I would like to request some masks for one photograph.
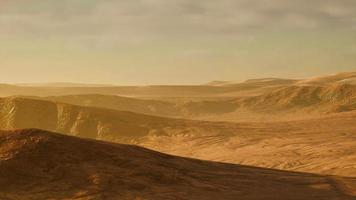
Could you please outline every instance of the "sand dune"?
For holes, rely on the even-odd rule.
[[[252,79],[244,82],[216,81],[203,85],[164,85],[142,86],[120,86],[80,84],[62,83],[30,84],[32,83],[15,85],[5,84],[0,84],[0,96],[26,95],[27,96],[60,96],[67,95],[90,94],[115,95],[141,97],[225,97],[256,96],[279,88],[284,86],[301,85],[312,85],[317,86],[338,83],[354,83],[354,79],[356,78],[356,72],[349,72],[347,73],[343,73],[325,76],[295,80],[291,79],[275,78]]]
[[[263,87],[265,88],[275,86],[281,86],[292,85],[299,82],[299,80],[292,79],[274,78],[260,78],[258,79],[249,79],[243,82],[238,83],[230,82],[225,82],[225,84],[220,83],[220,86],[239,87],[243,86],[250,87]]]
[[[153,97],[198,97],[221,96],[235,91],[239,89],[231,87],[221,87],[201,85],[183,86],[116,86],[106,87],[102,86],[98,87],[73,87],[41,86],[28,86],[10,85],[4,84],[0,86],[0,96],[26,95],[27,96],[48,96],[88,94],[118,95],[124,96]]]
[[[355,199],[355,191],[356,179],[324,176],[266,169],[196,160],[171,156],[134,146],[115,144],[76,138],[32,129],[7,132],[0,132],[0,198],[9,200],[22,199],[123,199],[150,199],[154,200],[181,199],[228,199],[303,200],[314,199],[339,200]]]
[[[238,83],[224,84],[224,82],[218,82],[222,84],[191,85],[164,85],[142,86],[120,86],[98,85],[89,85],[65,83],[27,84],[17,84],[13,85],[9,84],[0,84],[0,96],[4,97],[7,96],[23,95],[28,96],[60,96],[69,95],[90,94],[113,95],[117,95],[129,97],[149,97],[153,98],[170,97],[180,97],[178,98],[187,97],[191,98],[204,97],[224,97],[249,96],[259,94],[271,89],[276,88],[294,83],[294,80],[274,79],[276,80],[264,81],[249,81]]]
[[[302,84],[317,85],[323,85],[336,83],[349,82],[350,84],[349,80],[354,80],[352,79],[356,78],[356,72],[342,72],[344,73],[333,74],[325,76],[321,76],[317,77],[309,78],[302,80],[299,81],[298,84]]]
[[[215,100],[206,100],[206,98],[194,99],[179,99],[177,98],[173,99],[159,98],[159,100],[153,99],[146,99],[132,98],[110,95],[86,94],[88,95],[78,95],[56,96],[45,97],[41,98],[35,97],[23,97],[26,98],[30,98],[47,100],[82,106],[98,107],[122,111],[128,111],[145,114],[159,116],[174,118],[189,118],[193,119],[200,116],[209,115],[222,114],[232,112],[239,106],[230,98],[218,98]]]
[[[66,87],[112,87],[115,85],[105,84],[96,84],[80,83],[62,82],[51,82],[47,83],[18,83],[14,85],[19,86],[36,87],[57,87],[61,88]]]
[[[279,111],[285,109],[297,109],[308,108],[311,110],[322,112],[340,112],[354,110],[356,105],[355,106],[356,92],[356,86],[352,85],[344,84],[334,84],[327,86],[292,86],[281,89],[262,95],[254,97],[243,99],[243,106],[245,106],[256,109],[260,109],[272,111]]]
[[[0,99],[0,129],[33,128],[38,128],[52,131],[56,131],[73,135],[98,139],[115,140],[121,140],[124,138],[131,138],[135,139],[141,137],[149,135],[160,135],[181,134],[191,135],[218,134],[232,134],[233,129],[229,130],[232,126],[239,127],[239,125],[232,124],[228,126],[224,123],[216,123],[212,124],[208,122],[179,119],[174,119],[152,116],[130,112],[91,107],[78,106],[42,100],[12,97]]]
[[[6,98],[1,100],[0,123],[1,129],[31,128],[38,128],[88,138],[140,145],[164,152],[184,156],[217,161],[221,161],[239,164],[241,163],[255,166],[318,173],[351,176],[356,175],[356,157],[354,153],[356,149],[355,137],[356,127],[354,120],[356,116],[354,112],[343,113],[321,118],[298,121],[262,123],[251,122],[239,123],[217,122],[202,121],[157,117],[129,112],[90,107],[85,107],[40,100],[20,98]],[[337,166],[334,159],[338,159]]]
[[[181,109],[185,111],[182,116],[186,118],[203,120],[218,121],[232,121],[236,122],[253,121],[276,121],[297,120],[309,118],[323,117],[331,114],[347,112],[356,110],[356,85],[341,83],[335,83],[321,86],[311,85],[298,85],[286,86],[269,91],[259,95],[247,97],[241,97],[209,101],[189,102],[182,104]]]
[[[60,83],[34,84],[17,84],[19,85],[3,84],[0,85],[0,96],[26,95],[27,96],[62,96],[67,95],[90,94],[113,95],[117,95],[129,97],[150,97],[154,98],[161,97],[189,97],[193,98],[200,97],[224,97],[249,96],[263,93],[264,91],[288,85],[296,81],[291,80],[279,81],[266,81],[262,82],[250,81],[233,84],[224,84],[216,85],[212,84],[202,85],[163,85],[141,86],[117,86],[95,85],[68,84]]]
[[[352,114],[347,114],[336,115],[321,119],[283,122],[261,123],[240,123],[240,126],[245,128],[234,128],[235,134],[230,135],[218,134],[198,136],[192,136],[178,135],[167,137],[148,136],[141,140],[141,145],[160,151],[166,152],[172,154],[210,160],[278,169],[326,174],[330,174],[356,177],[356,126],[354,122],[356,117],[356,113]]]
[[[290,120],[318,117],[334,113],[347,112],[352,111],[356,109],[356,85],[340,83],[325,85],[327,86],[297,85],[280,87],[267,91],[263,94],[250,97],[223,97],[212,99],[184,99],[168,100],[164,98],[152,99],[146,99],[130,98],[111,95],[100,95],[96,94],[80,95],[54,96],[41,98],[41,99],[83,106],[91,106],[124,111],[128,111],[145,114],[159,116],[175,118],[183,118],[216,121],[276,121],[285,120],[285,114]]]
[[[177,117],[182,116],[181,112],[174,102],[158,100],[143,99],[123,97],[114,95],[85,94],[83,95],[77,95],[57,96],[53,96],[41,98],[35,98],[40,99],[48,100],[70,104],[82,106],[99,107],[123,111],[128,111],[145,114],[152,115],[162,116]]]
[[[143,199],[234,199],[238,196],[247,199],[355,199],[356,153],[356,85],[353,84],[355,73],[344,73],[335,75],[301,80],[275,79],[254,79],[242,83],[226,82],[216,82],[209,85],[187,86],[111,87],[37,87],[6,85],[0,85],[0,94],[17,94],[25,96],[0,98],[0,129],[10,130],[28,128],[36,128],[80,137],[141,146],[172,155],[236,164],[232,165],[200,161],[169,156],[132,146],[117,145],[83,139],[68,137],[36,130],[8,132],[0,133],[0,188],[0,199],[48,199],[52,197],[59,199],[115,199],[119,196],[128,199],[138,197]],[[179,178],[172,178],[163,174],[170,174],[172,169],[180,171]],[[22,166],[27,166],[35,172],[33,177],[27,167]],[[240,165],[248,165],[262,168],[244,167]],[[63,168],[58,162],[67,163]],[[6,184],[6,180],[11,180],[12,185]],[[25,175],[26,179],[19,179],[20,175]],[[294,172],[284,172],[276,170],[285,170]],[[121,157],[127,160],[117,161]],[[65,179],[59,179],[64,173]],[[304,174],[311,173],[321,175]]]

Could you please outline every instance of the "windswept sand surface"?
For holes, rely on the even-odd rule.
[[[231,123],[223,122],[199,121],[158,117],[128,112],[98,108],[76,106],[48,101],[20,98],[5,98],[0,101],[2,105],[0,111],[0,128],[9,130],[20,128],[38,128],[67,134],[82,137],[143,146],[159,151],[176,155],[201,159],[249,165],[286,170],[347,176],[356,176],[356,125],[355,121],[356,112],[340,113],[318,118],[304,120],[266,123],[258,122]]]
[[[335,123],[335,119],[331,119],[318,120],[315,122],[308,121],[304,122],[289,122],[289,124],[279,124],[275,123],[267,124],[258,124],[250,130],[237,130],[236,135],[213,135],[199,136],[179,135],[167,137],[148,136],[139,144],[160,151],[178,155],[210,160],[278,169],[327,174],[331,174],[356,177],[356,127],[353,125],[355,117],[351,119],[338,119],[340,123]]]
[[[123,145],[83,139],[32,129],[6,132],[0,132],[0,198],[5,200],[30,199],[36,200],[47,199],[148,199],[156,200],[195,199],[213,200],[218,199],[234,199],[295,200],[339,200],[355,199],[356,179],[290,172],[197,160],[167,155],[135,146]]]
[[[288,85],[278,86],[269,86],[274,89],[267,89],[261,86],[260,89],[264,91],[251,96],[240,96],[242,95],[219,97],[214,96],[198,97],[167,97],[135,98],[122,97],[114,95],[85,94],[79,95],[53,96],[40,98],[41,99],[83,106],[99,107],[122,111],[129,111],[144,114],[166,117],[216,121],[230,121],[235,122],[258,121],[285,121],[287,115],[289,120],[297,120],[317,117],[356,110],[356,85],[350,83],[342,78],[342,81],[331,82],[328,84],[298,84],[294,82]],[[270,81],[256,81],[260,84],[266,83],[268,85]],[[251,81],[245,84],[251,84],[255,82]],[[226,86],[215,86],[218,87],[228,87]]]
[[[221,134],[209,134],[201,136],[187,135],[164,136],[160,137],[154,136],[148,136],[141,140],[141,145],[161,151],[173,154],[217,161],[252,165],[262,167],[308,172],[349,176],[356,177],[356,125],[355,120],[356,116],[356,112],[337,114],[323,118],[283,122],[261,123],[239,123],[239,128],[235,127],[234,134],[225,135]]]
[[[250,80],[240,83],[217,81],[205,85],[189,86],[154,86],[142,87],[90,86],[74,87],[71,83],[65,87],[0,85],[0,95],[22,95],[0,98],[0,129],[8,130],[30,128],[36,128],[79,137],[140,146],[172,155],[232,164],[224,164],[170,156],[133,146],[115,144],[76,138],[35,130],[4,132],[0,133],[0,199],[130,199],[138,198],[145,199],[249,199],[355,199],[356,157],[356,73],[342,73],[334,75],[298,80],[268,78]]]

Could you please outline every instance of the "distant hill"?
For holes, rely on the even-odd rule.
[[[321,118],[312,118],[304,121],[258,122],[231,123],[168,118],[115,110],[93,107],[81,106],[42,100],[12,97],[0,99],[0,129],[9,130],[23,128],[37,128],[87,138],[140,145],[164,152],[189,157],[234,163],[252,164],[256,166],[317,173],[352,176],[356,172],[352,164],[356,161],[354,137],[351,133],[356,132],[355,112],[349,112]],[[299,141],[298,145],[289,150],[295,140]],[[265,145],[270,143],[269,151],[265,151]],[[336,157],[338,161],[338,168],[334,167]],[[335,141],[339,146],[332,145]],[[320,157],[314,157],[317,153]],[[304,134],[300,139],[300,134]]]
[[[296,85],[280,87],[256,96],[248,97],[225,98],[206,100],[192,100],[178,101],[152,100],[103,95],[75,95],[47,97],[43,99],[84,106],[92,106],[118,110],[130,111],[139,113],[166,117],[216,120],[223,119],[227,115],[232,115],[231,121],[243,121],[246,113],[251,117],[247,121],[259,121],[258,116],[279,113],[288,113],[300,116],[307,113],[311,116],[317,116],[351,111],[356,110],[356,85],[341,83],[335,83],[326,85]],[[253,118],[254,114],[257,118]]]
[[[243,82],[221,81],[214,81],[205,85],[164,85],[142,86],[120,86],[89,84],[65,83],[33,84],[22,84],[18,85],[0,84],[0,96],[60,96],[71,95],[90,94],[113,95],[132,97],[170,98],[179,97],[193,98],[202,97],[210,98],[211,97],[233,97],[254,96],[263,94],[285,86],[304,85],[312,85],[316,86],[339,83],[355,84],[356,72],[349,72],[332,75],[310,78],[297,80],[278,78],[271,78],[253,79]]]
[[[309,78],[302,80],[301,80],[297,83],[299,84],[318,85],[332,84],[335,83],[351,83],[348,81],[353,80],[356,78],[356,72],[342,72],[344,73],[331,74],[331,75]]]
[[[37,87],[112,87],[115,85],[105,84],[95,84],[83,83],[79,83],[61,82],[52,82],[50,83],[18,83],[14,85],[18,86],[22,86]]]
[[[218,199],[233,200],[237,198],[253,200],[294,200],[298,199],[309,200],[348,200],[355,199],[355,188],[356,180],[352,178],[332,177],[301,173],[290,172],[228,164],[210,162],[172,156],[134,146],[116,144],[76,138],[34,129],[27,130],[7,131],[0,131],[0,198],[8,200],[23,199],[80,199],[84,200],[95,199],[137,199],[158,200],[177,199],[188,200],[192,199],[213,200]]]
[[[181,116],[180,108],[177,108],[175,103],[167,101],[155,100],[145,99],[131,98],[112,95],[88,94],[81,95],[54,96],[40,98],[36,99],[42,99],[65,103],[82,106],[99,107],[123,111],[128,111],[145,114],[152,115],[162,116],[177,117]]]
[[[333,84],[325,86],[293,86],[287,87],[262,95],[254,97],[247,98],[243,100],[243,106],[248,106],[249,108],[276,111],[283,109],[295,109],[307,108],[311,110],[323,112],[342,112],[354,110],[356,109],[356,85],[343,84],[339,83],[340,84]]]
[[[126,96],[151,97],[199,97],[222,96],[231,92],[236,91],[236,89],[232,88],[225,87],[205,86],[196,85],[190,86],[147,86],[102,86],[98,87],[80,86],[73,87],[43,86],[23,86],[3,84],[0,87],[0,96],[60,96],[67,95],[90,94],[115,95]]]
[[[215,133],[231,134],[233,130],[228,130],[229,128],[225,127],[224,123],[216,123],[214,126],[207,122],[202,122],[189,120],[165,118],[124,111],[93,107],[81,106],[42,100],[16,97],[0,98],[0,129],[36,128],[65,133],[78,136],[98,139],[117,140],[125,138],[133,138],[142,137],[148,135],[166,135],[174,133],[194,134],[195,135]]]
[[[55,96],[45,97],[41,98],[35,97],[25,97],[28,98],[47,100],[82,106],[98,107],[123,111],[129,111],[144,114],[175,118],[194,118],[195,116],[225,113],[234,111],[238,106],[231,100],[233,98],[220,98],[216,100],[206,100],[202,99],[198,100],[184,100],[179,99],[173,100],[146,99],[132,98],[110,95],[87,94],[85,95],[77,95]]]

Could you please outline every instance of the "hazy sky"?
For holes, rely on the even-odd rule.
[[[340,71],[356,71],[356,0],[351,0],[0,0],[0,82],[75,82],[129,84],[178,84],[203,83],[212,80],[240,80],[259,77],[301,77],[332,73]]]

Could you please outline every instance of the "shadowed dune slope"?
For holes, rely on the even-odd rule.
[[[128,111],[145,114],[151,115],[164,116],[177,117],[182,115],[178,107],[177,108],[175,103],[166,101],[155,100],[132,98],[124,97],[112,95],[88,94],[81,95],[54,96],[40,98],[38,99],[52,100],[50,101],[61,102],[75,105],[84,106],[99,107],[117,110],[124,111]],[[37,98],[35,97],[29,97],[32,98]]]
[[[250,165],[296,171],[349,176],[355,176],[356,172],[356,148],[355,135],[356,131],[355,112],[342,113],[328,117],[298,121],[263,123],[235,123],[200,121],[157,117],[129,112],[90,107],[85,107],[48,101],[20,98],[5,98],[0,100],[0,129],[37,128],[82,137],[140,145],[163,152],[181,156],[240,164]]]
[[[137,138],[149,135],[160,135],[183,134],[187,135],[226,134],[232,134],[231,125],[226,127],[226,123],[213,123],[180,119],[175,119],[152,116],[130,112],[106,109],[102,108],[77,106],[73,105],[41,100],[22,98],[4,98],[0,100],[0,128],[8,130],[22,128],[36,128],[65,133],[78,136],[98,139],[115,140],[121,140],[125,138]],[[237,124],[233,127],[240,127]]]
[[[23,199],[33,200],[52,199],[142,199],[162,200],[177,199],[202,199],[211,200],[215,199],[274,200],[348,200],[355,199],[355,179],[338,177],[331,177],[258,168],[196,160],[171,156],[135,146],[123,145],[83,139],[38,130],[30,129],[31,130],[0,131],[0,198],[8,200]]]
[[[162,124],[166,124],[167,119],[158,117],[155,117],[127,112],[91,107],[76,106],[68,104],[57,103],[49,101],[21,98],[4,98],[0,100],[0,127],[3,129],[30,128],[37,128],[54,131],[62,132],[83,137],[85,137],[101,139],[112,134],[123,137],[128,136],[136,137],[148,134],[149,129]]]
[[[208,115],[214,115],[232,112],[237,109],[238,105],[230,98],[219,98],[215,100],[203,99],[198,100],[186,99],[165,100],[164,98],[161,100],[156,100],[132,98],[123,97],[111,95],[88,94],[84,95],[53,96],[40,98],[36,97],[23,97],[28,98],[47,100],[82,106],[86,106],[99,107],[123,111],[127,111],[151,115],[178,118],[176,117],[185,118],[194,118],[195,116]]]

